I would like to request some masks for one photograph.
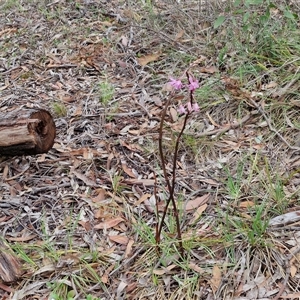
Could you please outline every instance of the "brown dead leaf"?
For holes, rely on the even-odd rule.
[[[125,164],[127,163],[121,163],[123,171],[128,175],[133,178],[136,178],[135,174],[134,174],[130,168]]]
[[[274,88],[278,86],[278,84],[276,82],[272,81],[267,84],[263,85],[261,89],[264,90],[266,90]]]
[[[117,218],[110,219],[100,223],[94,226],[94,229],[106,229],[111,228],[115,226],[124,221],[124,219],[120,217],[115,217]]]
[[[256,204],[252,201],[246,200],[248,201],[242,201],[239,205],[240,208],[249,208],[254,206]]]
[[[91,160],[93,157],[93,153],[92,149],[88,148],[83,148],[83,158],[87,160]]]
[[[146,200],[151,197],[151,194],[144,194],[133,204],[136,206],[140,205],[142,203]]]
[[[87,186],[91,186],[93,187],[98,186],[98,184],[83,174],[77,171],[73,170],[72,172],[76,177],[84,182]]]
[[[2,91],[9,87],[9,85],[4,85],[0,87],[0,91]]]
[[[140,130],[128,130],[128,133],[132,135],[140,135]]]
[[[264,148],[266,146],[263,144],[253,144],[252,148],[253,146],[253,149],[260,150]]]
[[[198,273],[203,274],[204,272],[204,270],[196,264],[191,262],[191,263],[188,264],[189,268],[197,272]]]
[[[290,268],[290,274],[292,278],[294,278],[297,272],[297,267],[295,265],[291,265]]]
[[[89,221],[85,221],[81,220],[77,222],[87,231],[90,231],[92,227],[90,222]]]
[[[297,299],[295,298],[299,299],[300,295],[300,292],[296,292],[298,293],[283,295],[281,295],[280,298],[287,299]]]
[[[23,273],[22,267],[22,263],[12,250],[9,245],[4,239],[0,239],[0,245],[1,249],[0,256],[0,279],[5,282],[13,282],[19,279],[24,272]]]
[[[107,284],[109,280],[108,274],[104,274],[101,278],[101,282],[105,284]]]
[[[128,46],[128,42],[129,42],[127,37],[123,35],[121,37],[121,42],[123,46],[127,47]]]
[[[123,12],[124,16],[125,16],[135,21],[140,22],[142,18],[137,12],[130,9],[124,9]]]
[[[119,235],[109,235],[108,238],[109,236],[109,240],[115,242],[119,244],[126,245],[128,244],[129,240],[129,238],[125,236]]]
[[[214,186],[218,186],[220,184],[218,182],[212,179],[208,178],[206,179],[202,179],[201,181],[205,183],[207,183]]]
[[[222,274],[220,269],[216,264],[213,268],[212,273],[212,277],[210,281],[211,285],[211,287],[214,293],[216,292],[219,287],[221,283],[222,278]]]
[[[3,283],[0,283],[0,289],[1,289],[9,293],[13,293],[14,291],[14,289],[12,287],[8,286]],[[3,298],[1,299],[5,299],[7,298]]]
[[[194,210],[203,205],[209,200],[210,194],[204,194],[206,195],[201,196],[189,201],[188,202],[185,207],[186,211],[189,211]]]
[[[10,78],[13,80],[17,79],[20,75],[24,72],[22,68],[15,68],[17,69],[13,69],[10,74]]]
[[[210,66],[208,67],[204,67],[200,68],[200,72],[204,73],[213,74],[219,71],[218,70],[215,66]]]
[[[115,265],[113,264],[106,269],[104,274],[101,278],[101,282],[106,283],[110,282],[109,281],[109,275],[111,271],[115,268]]]
[[[177,266],[174,264],[173,264],[169,266],[164,268],[156,269],[153,270],[153,273],[157,275],[163,275],[167,273],[169,273],[169,271],[170,271]]]
[[[165,201],[159,201],[157,204],[157,200],[161,199],[160,195],[159,197],[159,194],[157,198],[155,195],[152,195],[150,198],[145,200],[144,203],[145,206],[148,211],[152,213],[158,209],[158,211],[164,211],[165,207]]]
[[[130,239],[127,245],[126,250],[124,256],[126,258],[128,258],[130,255],[132,251],[133,243],[134,245],[134,240],[132,239]]]
[[[113,200],[119,203],[123,203],[124,200],[120,197],[116,195],[115,194],[110,192],[111,191],[108,191],[106,192],[108,196],[109,196],[113,199],[115,199]]]
[[[104,200],[105,200],[106,196],[105,198],[106,193],[105,189],[100,188],[100,189],[97,190],[98,194],[98,195],[92,198],[92,200],[94,203],[101,202]]]
[[[207,60],[207,57],[203,55],[200,55],[199,58],[192,62],[191,66],[196,66],[200,64],[206,60]]]
[[[155,269],[153,270],[153,274],[158,275],[162,275],[166,274],[168,270],[165,268],[161,269]]]
[[[183,29],[181,30],[176,34],[175,39],[177,41],[181,39],[182,38],[184,34],[184,30]]]
[[[179,118],[178,121],[172,124],[171,125],[170,127],[176,132],[180,132],[182,129],[184,122],[184,118]]]
[[[169,112],[171,116],[173,122],[176,122],[178,119],[178,114],[176,110],[177,109],[175,109],[172,107],[171,107]]]
[[[138,63],[142,66],[144,66],[151,62],[157,61],[161,54],[162,53],[153,53],[155,54],[150,54],[143,56],[142,56],[139,58],[137,58]]]
[[[154,186],[155,182],[154,180],[150,179],[126,179],[128,180],[124,180],[123,183],[135,185],[135,184],[137,185],[141,184],[139,185],[150,186]]]
[[[133,282],[129,284],[128,285],[126,288],[126,293],[127,295],[131,292],[135,290],[138,284],[137,282]]]
[[[222,127],[218,124],[217,124],[209,114],[209,112],[206,112],[206,114],[208,118],[212,125],[219,128],[220,127]]]
[[[156,96],[154,96],[153,95],[152,100],[156,106],[161,107],[163,106],[162,99],[161,101],[160,97]]]
[[[291,104],[295,106],[300,107],[300,101],[298,100],[291,99],[290,102]]]
[[[99,206],[101,207],[94,212],[94,217],[97,219],[99,219],[107,217],[108,214],[106,210],[105,211],[105,206]]]
[[[120,141],[120,144],[124,147],[125,147],[130,150],[136,152],[140,152],[140,151],[142,152],[143,150],[139,145],[135,144],[129,144],[124,141]]]
[[[242,218],[249,220],[251,220],[252,217],[248,214],[243,212],[240,214]]]
[[[107,170],[110,170],[111,164],[111,162],[114,157],[114,156],[113,152],[111,152],[108,157],[107,160],[107,167],[106,165]]]
[[[71,95],[63,95],[65,96],[61,96],[60,99],[61,100],[63,101],[61,102],[71,103],[76,101],[76,100],[75,96]]]
[[[16,28],[7,28],[0,31],[0,36],[4,35],[4,34],[9,36],[11,33],[15,33],[19,30]]]
[[[29,241],[37,237],[35,236],[37,235],[29,235],[31,236],[19,237],[11,237],[7,236],[6,239],[10,241],[19,242],[24,242]]]
[[[3,181],[4,179],[5,181],[8,177],[9,168],[7,164],[5,164],[2,174]]]
[[[4,217],[0,217],[0,223],[6,222],[7,221],[13,217],[11,216],[2,216]]]
[[[196,212],[193,215],[193,217],[189,223],[190,224],[191,224],[195,223],[206,209],[209,206],[206,203],[197,208]]]

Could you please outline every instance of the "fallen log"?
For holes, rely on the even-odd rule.
[[[22,268],[22,264],[19,259],[14,253],[8,244],[4,239],[3,237],[0,237],[0,277],[4,282],[8,283],[17,281],[22,275],[24,272]]]
[[[0,113],[0,156],[33,155],[47,152],[52,148],[56,134],[56,129],[55,124],[51,115],[49,112],[43,109],[23,109],[16,110],[6,113]]]

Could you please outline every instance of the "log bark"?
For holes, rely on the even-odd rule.
[[[18,258],[11,249],[7,242],[5,241],[3,237],[0,237],[0,277],[4,282],[8,283],[17,281],[22,275],[24,272],[22,269],[22,265],[19,259]]]
[[[27,155],[33,155],[47,152],[52,148],[56,134],[56,129],[55,124],[51,115],[48,111],[41,109],[20,109],[4,114],[0,114],[0,155],[4,156]]]

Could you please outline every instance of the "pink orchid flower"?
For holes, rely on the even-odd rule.
[[[178,90],[182,88],[183,86],[182,82],[180,81],[182,80],[173,79],[175,78],[170,78],[169,84],[175,89]]]
[[[184,106],[181,104],[178,109],[178,112],[181,114],[186,114],[186,110]]]
[[[187,105],[187,109],[190,114],[193,110],[192,106],[190,102],[188,102]]]
[[[194,91],[195,89],[199,88],[199,84],[198,80],[191,77],[189,79],[189,84],[188,86],[190,91]]]
[[[195,112],[199,112],[200,108],[198,104],[199,103],[193,103],[193,111]]]

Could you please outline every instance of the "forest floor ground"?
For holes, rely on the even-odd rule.
[[[23,272],[13,283],[0,282],[1,299],[213,299],[294,299],[300,297],[300,227],[299,176],[300,166],[300,93],[300,33],[299,24],[300,6],[297,1],[174,1],[126,0],[71,1],[8,0],[0,2],[0,111],[5,112],[21,108],[41,107],[49,110],[55,119],[57,135],[53,149],[43,155],[2,158],[0,164],[0,231],[23,265]],[[159,252],[156,243],[156,231],[168,194],[158,150],[159,126],[165,102],[171,99],[163,127],[163,149],[166,159],[167,176],[171,176],[175,145],[185,116],[179,114],[178,107],[188,101],[188,94],[185,90],[173,92],[168,83],[172,77],[185,79],[186,70],[201,83],[194,95],[201,111],[192,113],[180,141],[176,163],[175,199],[178,206],[184,256],[180,255],[175,216],[171,205],[168,210],[161,237]]]

